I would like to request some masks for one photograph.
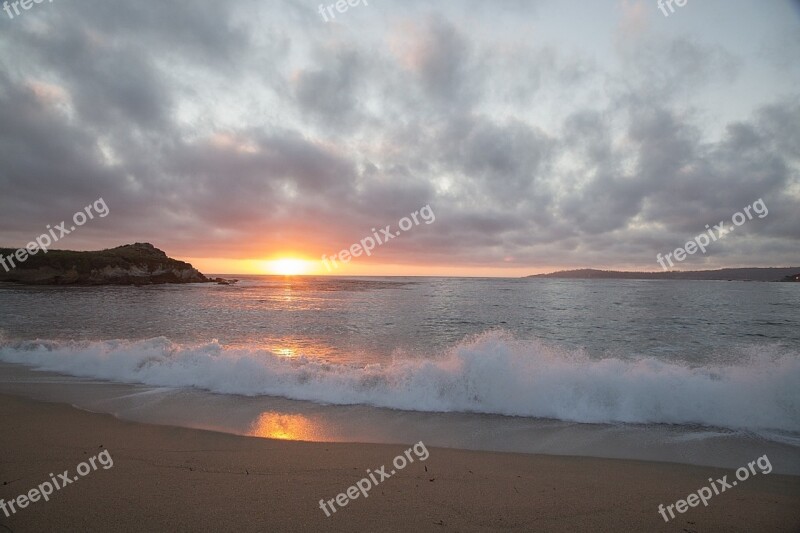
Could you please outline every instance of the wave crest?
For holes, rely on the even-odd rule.
[[[59,373],[121,382],[174,387],[195,387],[223,394],[265,395],[343,405],[360,404],[405,410],[435,412],[466,412],[555,419],[587,423],[647,423],[696,424],[736,429],[800,432],[800,357],[795,353],[771,353],[769,348],[736,363],[695,367],[648,358],[591,358],[583,352],[545,345],[537,340],[519,341],[501,332],[490,332],[455,346],[446,353],[431,359],[397,358],[388,363],[359,366],[335,363],[302,357],[288,359],[265,350],[224,347],[216,341],[199,345],[180,345],[162,337],[139,341],[0,341],[0,360]]]

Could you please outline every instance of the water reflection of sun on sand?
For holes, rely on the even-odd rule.
[[[271,412],[266,412],[261,414],[257,420],[252,423],[248,435],[266,438],[286,440],[323,441],[325,440],[322,428],[317,426],[311,419],[302,415]]]

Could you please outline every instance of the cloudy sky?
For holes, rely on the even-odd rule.
[[[411,1],[368,0],[326,22],[319,12],[319,0],[172,0],[156,2],[105,0],[56,0],[35,5],[12,18],[0,10],[0,246],[19,247],[102,196],[111,212],[62,238],[61,249],[98,249],[145,240],[209,273],[269,272],[270,259],[289,257],[311,260],[309,272],[325,272],[317,262],[413,212],[430,204],[437,221],[416,227],[338,270],[337,274],[517,275],[579,267],[657,270],[656,254],[670,251],[761,198],[770,211],[680,264],[680,269],[798,265],[800,256],[800,2],[793,0],[691,0],[666,18],[653,0],[513,0]]]

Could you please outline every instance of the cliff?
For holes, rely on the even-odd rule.
[[[169,258],[164,252],[147,243],[138,243],[105,250],[84,252],[60,250],[50,250],[46,254],[41,251],[18,264],[7,272],[4,267],[0,267],[0,281],[39,285],[141,285],[175,283],[202,283],[211,281],[188,263]],[[0,248],[0,254],[4,257],[12,256],[17,250]]]

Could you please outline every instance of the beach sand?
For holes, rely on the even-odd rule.
[[[72,477],[79,463],[108,449],[114,467],[97,470],[51,494],[49,502],[37,501],[7,518],[0,511],[0,532],[57,531],[639,531],[800,531],[800,476],[758,475],[692,509],[666,524],[657,511],[659,503],[669,505],[708,484],[708,478],[734,477],[731,470],[651,462],[482,452],[429,448],[428,460],[415,462],[371,490],[368,498],[359,497],[328,518],[319,506],[319,499],[332,499],[366,475],[365,470],[388,465],[409,446],[393,445],[314,443],[245,437],[207,431],[125,422],[108,415],[89,413],[69,406],[0,395],[0,498],[11,500],[68,469]]]

